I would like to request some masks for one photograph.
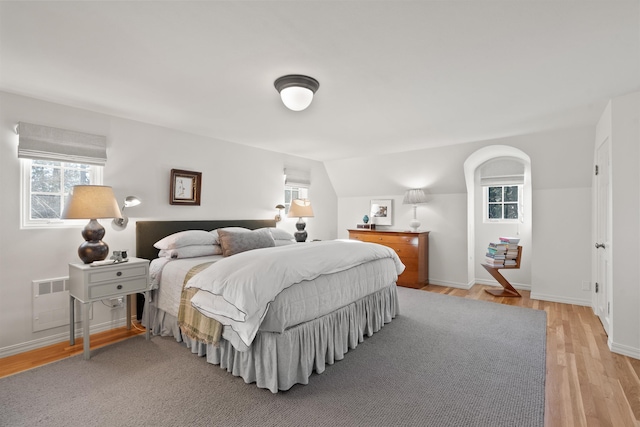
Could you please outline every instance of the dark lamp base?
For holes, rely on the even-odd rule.
[[[101,241],[86,241],[82,243],[78,249],[78,254],[83,263],[88,264],[94,261],[101,261],[107,258],[109,251],[109,247],[105,242]]]
[[[82,232],[82,236],[87,240],[78,247],[78,254],[83,263],[88,264],[94,261],[100,261],[105,260],[109,253],[109,246],[101,240],[105,233],[104,227],[95,219],[91,219]]]
[[[294,236],[296,240],[296,242],[304,242],[307,240],[308,234],[305,230],[306,223],[300,218],[298,222],[296,222],[296,227],[298,231],[294,232]]]

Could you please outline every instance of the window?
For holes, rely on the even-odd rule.
[[[284,196],[285,204],[284,202],[285,208],[285,214],[288,214],[291,203],[292,200],[299,199],[308,199],[308,188],[304,187],[285,185],[285,192]]]
[[[484,187],[485,199],[485,221],[492,222],[515,222],[521,218],[521,201],[522,185],[495,185]]]
[[[284,197],[285,215],[289,213],[292,200],[299,199],[309,199],[308,192],[311,182],[309,171],[289,168],[284,168]]]
[[[22,159],[22,197],[22,227],[54,227],[67,226],[77,221],[67,221],[63,222],[60,217],[71,188],[76,185],[102,185],[102,167],[94,165],[35,159]]]

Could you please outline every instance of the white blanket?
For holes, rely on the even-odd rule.
[[[392,249],[381,245],[350,240],[335,240],[291,245],[279,247],[252,250],[231,256],[217,262],[195,276],[185,286],[201,289],[191,300],[192,305],[206,316],[214,318],[224,325],[230,326],[247,346],[251,344],[268,309],[269,305],[281,291],[296,283],[306,280],[311,280],[323,274],[328,274],[346,270],[360,264],[379,259],[390,258],[394,260],[397,275],[401,274],[405,267]]]

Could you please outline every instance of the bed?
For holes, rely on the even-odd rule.
[[[273,247],[262,247],[228,256],[229,240],[222,246],[226,252],[167,260],[154,244],[188,230],[220,231],[220,239],[234,237],[229,227],[240,227],[264,235],[265,230],[277,230],[273,220],[233,220],[229,221],[139,221],[136,225],[136,256],[152,260],[152,269],[160,272],[150,306],[149,327],[154,335],[171,336],[210,363],[274,393],[289,389],[296,384],[307,384],[313,372],[320,374],[330,365],[343,358],[345,353],[390,322],[399,313],[395,281],[404,268],[393,251],[387,256],[387,247],[361,242],[335,241],[283,244],[276,239]],[[184,323],[184,310],[201,325],[211,322],[216,331],[209,334],[194,334]],[[361,252],[348,245],[370,245],[362,249],[371,256],[364,262],[351,260],[351,253]],[[315,259],[322,259],[323,270],[318,273],[309,271]],[[241,294],[240,301],[231,299],[229,292]],[[332,255],[337,260],[329,261]],[[344,263],[339,266],[330,263]]]

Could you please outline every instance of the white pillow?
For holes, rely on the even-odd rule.
[[[274,240],[278,241],[282,240],[283,241],[295,241],[295,237],[291,234],[281,229],[275,228],[269,228],[270,233],[271,233]]]
[[[192,245],[179,248],[164,250],[160,250],[158,257],[161,258],[170,258],[174,259],[179,258],[188,258],[213,255],[218,255],[222,254],[222,249],[220,245]]]
[[[158,249],[165,250],[179,248],[194,245],[212,245],[218,243],[216,238],[210,233],[204,230],[188,230],[175,233],[164,238],[155,243],[154,247]]]

